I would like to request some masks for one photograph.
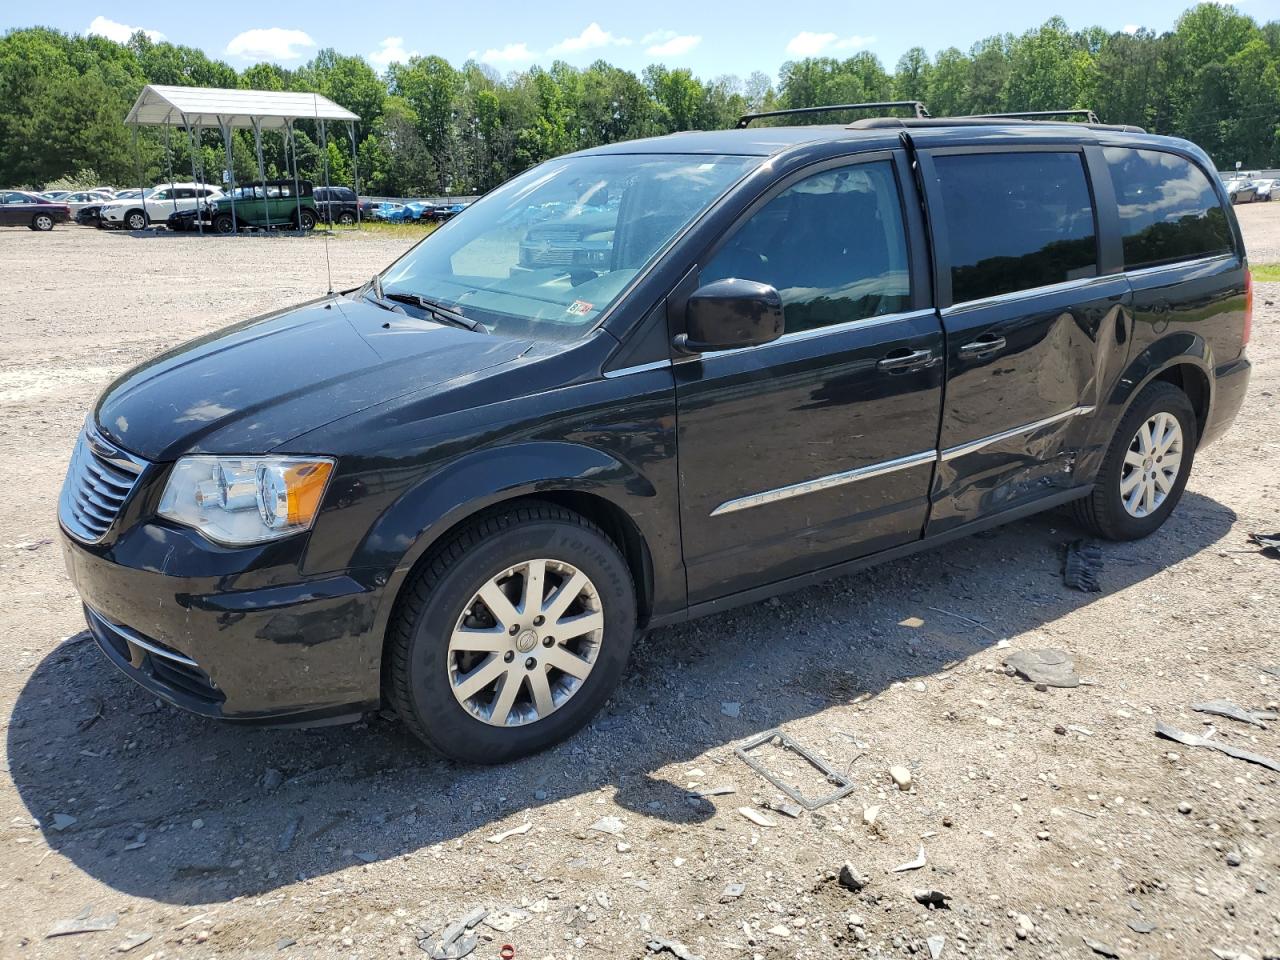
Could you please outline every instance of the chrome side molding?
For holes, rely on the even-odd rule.
[[[929,450],[859,468],[769,490],[724,502],[714,509],[710,515],[717,516],[823,490],[898,471],[934,461],[937,457],[937,450]]]
[[[976,452],[989,445],[1046,427],[1073,417],[1092,414],[1095,409],[1093,405],[1078,406],[1054,415],[969,442],[942,450],[939,459],[944,462]]]

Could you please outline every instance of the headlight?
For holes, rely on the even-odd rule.
[[[158,510],[159,515],[196,529],[215,542],[234,547],[264,542],[307,530],[312,526],[335,462],[325,458],[264,457],[246,458],[206,456],[187,456],[176,462],[164,491]]]

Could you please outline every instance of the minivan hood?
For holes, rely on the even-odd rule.
[[[519,358],[531,345],[530,341],[503,339],[385,310],[368,301],[336,296],[240,323],[182,345],[127,372],[107,388],[94,411],[99,430],[122,447],[151,461],[167,461],[188,453],[263,454],[301,434],[397,396],[468,377]]]

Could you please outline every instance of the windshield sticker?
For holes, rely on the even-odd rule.
[[[572,316],[586,316],[593,308],[593,304],[584,300],[578,299],[572,302],[566,309],[566,313]]]

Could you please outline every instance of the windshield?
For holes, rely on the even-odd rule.
[[[384,292],[421,295],[474,319],[495,334],[565,340],[580,338],[667,243],[761,159],[757,157],[673,155],[590,155],[564,158],[540,165],[488,194],[395,263],[382,277]]]

